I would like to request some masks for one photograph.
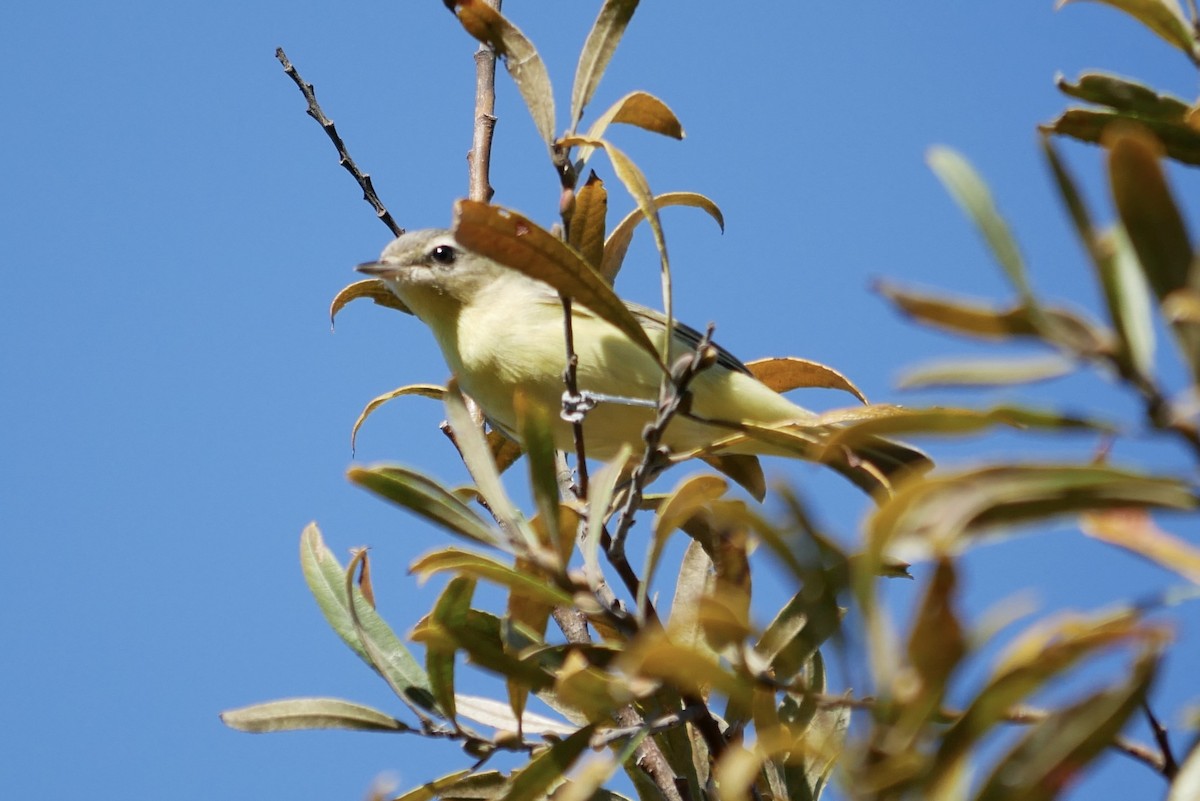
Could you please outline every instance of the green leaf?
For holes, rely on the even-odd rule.
[[[929,787],[944,787],[955,782],[972,746],[979,742],[1020,703],[1088,658],[1121,646],[1138,646],[1148,653],[1165,643],[1165,632],[1141,625],[1138,613],[1120,610],[1088,617],[1072,614],[1041,621],[1025,633],[1010,647],[985,684],[958,719],[948,728],[943,737],[929,779]]]
[[[1003,386],[1029,383],[1057,378],[1073,372],[1077,366],[1075,362],[1060,356],[1051,356],[1017,359],[993,359],[945,360],[906,369],[897,382],[897,386],[902,389],[968,386]]]
[[[529,39],[516,27],[497,11],[481,0],[459,0],[447,3],[468,33],[484,44],[490,46],[503,61],[527,106],[539,134],[549,147],[554,140],[555,112],[553,92],[547,69],[540,55]]]
[[[1133,115],[1127,112],[1103,109],[1072,109],[1067,110],[1050,123],[1041,126],[1042,132],[1050,132],[1090,143],[1099,143],[1103,141],[1105,132],[1111,125],[1136,122],[1150,129],[1162,144],[1170,158],[1188,165],[1200,166],[1200,131],[1193,126],[1197,117],[1194,113],[1185,121],[1172,121]]]
[[[1126,722],[1142,705],[1158,664],[1157,656],[1149,653],[1138,660],[1128,681],[1092,695],[1034,725],[1015,747],[996,765],[977,796],[979,801],[1007,801],[1014,798],[1023,801],[1049,801],[1059,797],[1062,787],[1112,744]]]
[[[392,799],[392,801],[432,801],[436,798],[447,799],[474,798],[483,799],[496,797],[506,781],[506,777],[500,771],[489,771],[477,773],[470,769],[455,772],[426,783]]]
[[[586,536],[581,546],[581,554],[584,560],[584,571],[589,587],[598,588],[606,581],[599,560],[599,551],[604,529],[604,524],[608,517],[617,482],[626,474],[626,466],[632,452],[632,446],[628,443],[624,443],[615,458],[606,463],[592,479],[589,489]]]
[[[547,231],[517,213],[475,201],[461,200],[456,205],[454,232],[457,241],[464,247],[548,284],[556,290],[584,306],[614,326],[656,359],[665,370],[657,351],[640,324],[626,306],[613,292],[608,282],[567,245]]]
[[[316,525],[308,524],[301,537],[301,564],[306,582],[327,621],[342,640],[397,690],[400,697],[416,711],[433,709],[434,705],[429,679],[420,666],[386,623],[356,589],[354,593],[355,610],[362,626],[355,628],[345,588],[345,572],[334,555],[326,546]]]
[[[388,500],[412,511],[429,521],[471,541],[511,552],[511,546],[497,529],[483,520],[453,493],[419,472],[401,466],[376,466],[367,468],[353,467],[346,474],[351,481]]]
[[[1161,94],[1142,84],[1109,74],[1099,73],[1084,73],[1074,85],[1061,76],[1056,79],[1056,85],[1063,93],[1076,98],[1108,107],[1134,116],[1182,124],[1190,112],[1190,104],[1177,97]]]
[[[1093,226],[1090,213],[1067,168],[1048,137],[1042,137],[1043,151],[1050,165],[1062,198],[1069,212],[1077,233],[1091,260],[1104,293],[1110,319],[1118,336],[1120,350],[1117,356],[1136,375],[1148,377],[1153,373],[1155,337],[1148,289],[1126,237],[1119,229],[1106,235],[1099,234]]]
[[[561,589],[548,583],[542,576],[524,573],[484,555],[453,548],[448,548],[428,554],[415,561],[409,569],[423,580],[438,572],[451,572],[457,575],[468,576],[484,579],[508,588],[512,592],[556,606],[571,606],[571,597]]]
[[[595,726],[586,726],[565,739],[555,744],[529,761],[525,767],[513,772],[507,791],[500,801],[526,801],[540,797],[547,790],[563,781],[567,772],[575,763],[588,746]]]
[[[1167,42],[1184,52],[1193,63],[1199,63],[1196,50],[1194,35],[1176,0],[1092,0],[1118,9],[1132,16]],[[1055,8],[1061,8],[1078,0],[1059,0]]]
[[[717,656],[707,644],[700,623],[698,611],[701,598],[711,593],[715,584],[715,578],[712,561],[701,544],[693,539],[688,545],[681,563],[667,624],[667,629],[672,640],[684,646],[701,650],[709,659]]]
[[[1034,305],[1034,297],[1017,244],[1005,220],[1000,216],[988,187],[965,158],[954,150],[940,146],[929,149],[927,162],[946,188],[980,230],[997,260],[1027,307]]]
[[[648,590],[656,573],[661,556],[671,533],[682,526],[686,521],[712,501],[722,497],[728,489],[728,483],[716,476],[702,474],[687,478],[678,485],[658,508],[638,593],[637,608],[642,614],[646,608]]]
[[[922,695],[927,699],[928,714],[934,714],[951,675],[968,652],[965,632],[956,612],[957,578],[952,560],[943,558],[938,560],[935,571],[927,586],[915,618],[907,645],[908,659],[919,677]]]
[[[574,537],[574,532],[563,533],[559,529],[559,496],[557,474],[558,470],[549,410],[533,402],[523,392],[519,392],[514,399],[517,418],[517,426],[527,457],[529,467],[530,483],[541,520],[557,553],[563,553],[562,537]]]
[[[222,712],[220,716],[224,724],[240,731],[254,733],[322,729],[345,729],[363,731],[411,732],[416,730],[389,715],[373,708],[339,699],[318,697],[314,698],[293,698],[258,704]]]
[[[468,410],[465,399],[458,386],[456,378],[450,380],[444,400],[448,421],[454,433],[455,443],[471,476],[490,510],[510,537],[523,543],[526,549],[533,551],[537,549],[539,544],[523,517],[509,498],[501,481],[499,470],[492,458],[492,453],[480,425]]]
[[[1159,147],[1155,139],[1142,128],[1125,127],[1111,131],[1106,143],[1109,150],[1109,174],[1114,201],[1125,230],[1141,263],[1151,287],[1161,301],[1176,290],[1196,283],[1191,274],[1193,251],[1183,219],[1176,204],[1159,160]]]
[[[646,218],[639,208],[629,213],[612,231],[606,240],[603,260],[598,271],[612,284],[621,267],[636,228]],[[724,227],[724,219],[719,207],[710,199],[701,194],[689,192],[673,192],[657,195],[652,199],[657,209],[673,206],[688,206],[702,209],[717,222],[723,233]]]
[[[411,395],[440,400],[444,397],[445,388],[441,386],[428,384],[415,384],[401,387],[373,398],[364,408],[353,425],[351,437],[351,453],[355,450],[357,433],[368,417],[382,405],[396,398]]]
[[[455,689],[455,647],[445,647],[437,642],[426,640],[426,664],[433,694],[445,716],[453,722],[456,716]],[[443,590],[430,614],[433,624],[452,630],[465,625],[475,588],[475,580],[459,576],[452,579]]]
[[[638,4],[638,0],[605,0],[582,48],[574,79],[571,102],[571,132],[576,130],[586,107],[590,101]]]
[[[886,552],[904,557],[909,553],[955,553],[983,531],[1088,511],[1131,507],[1188,510],[1197,508],[1197,498],[1185,482],[1102,465],[1054,464],[1011,464],[946,473],[904,484],[874,512],[867,526],[869,554],[879,555]]]

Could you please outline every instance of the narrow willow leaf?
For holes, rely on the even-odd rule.
[[[562,533],[559,529],[559,497],[557,473],[558,469],[551,425],[551,411],[530,400],[523,392],[518,391],[514,399],[518,430],[526,452],[530,478],[530,483],[541,520],[549,536],[549,541],[543,545],[553,545],[554,552],[562,553],[562,537],[573,537],[573,532]]]
[[[422,785],[392,799],[392,801],[432,801],[436,798],[489,798],[495,795],[505,783],[506,777],[498,771],[490,771],[477,773],[470,769],[466,769],[449,774]]]
[[[1165,644],[1165,632],[1141,625],[1138,614],[1120,611],[1087,617],[1070,615],[1040,622],[1022,636],[996,667],[983,688],[943,735],[929,780],[931,788],[956,783],[962,765],[971,753],[970,749],[1006,718],[1008,711],[1091,656],[1120,646],[1139,647],[1150,653]]]
[[[605,243],[604,257],[599,272],[612,284],[622,265],[636,227],[646,218],[638,209],[627,215],[612,231]],[[724,219],[719,207],[710,199],[701,194],[689,192],[673,192],[658,195],[653,198],[655,206],[660,209],[672,206],[688,206],[702,209],[716,221],[722,232],[724,231]]]
[[[1138,660],[1128,681],[1092,695],[1034,725],[1010,753],[999,761],[976,797],[981,801],[999,801],[1018,798],[1024,801],[1049,801],[1059,797],[1063,784],[1086,769],[1090,762],[1110,747],[1126,722],[1142,705],[1158,664],[1157,655],[1149,654]]]
[[[401,387],[373,398],[364,408],[354,423],[351,434],[351,453],[355,450],[357,433],[368,417],[382,405],[396,398],[405,396],[412,395],[438,400],[442,400],[445,393],[445,388],[441,386],[428,384],[415,384]]]
[[[570,779],[557,789],[554,794],[554,801],[621,801],[623,797],[602,788],[603,784],[610,780],[622,763],[611,756],[600,759],[586,762],[573,771]]]
[[[1032,337],[1049,341],[1070,351],[1088,354],[1103,353],[1108,347],[1109,337],[1093,323],[1067,309],[1038,307],[1034,309],[1024,304],[1002,310],[973,300],[930,295],[879,282],[875,288],[903,313],[916,321],[953,333],[993,340],[1001,340],[1014,337]]]
[[[661,363],[656,349],[639,323],[622,301],[612,291],[608,283],[573,250],[559,239],[517,213],[475,201],[461,200],[456,204],[454,228],[455,237],[462,246],[550,285],[556,290],[578,302],[614,326]]]
[[[681,124],[672,110],[661,100],[653,95],[643,91],[635,91],[626,95],[611,106],[589,129],[585,138],[593,140],[601,140],[612,123],[628,124],[655,133],[679,140],[684,139],[684,132]],[[579,156],[581,161],[586,162],[594,149],[594,145],[582,145]]]
[[[1110,319],[1118,336],[1120,350],[1117,355],[1135,374],[1148,377],[1153,373],[1155,338],[1148,289],[1127,240],[1120,231],[1102,235],[1096,231],[1082,195],[1049,137],[1042,137],[1042,145],[1064,203],[1067,207],[1076,231],[1090,258],[1104,293]]]
[[[1071,108],[1049,123],[1040,127],[1043,132],[1050,132],[1090,143],[1101,143],[1109,125],[1135,123],[1143,125],[1151,130],[1164,147],[1169,157],[1184,164],[1200,165],[1200,132],[1194,125],[1194,115],[1183,121],[1168,121],[1157,118],[1140,117],[1127,112],[1104,109],[1079,109]]]
[[[525,801],[542,796],[548,789],[563,782],[567,773],[587,747],[594,730],[594,726],[587,726],[552,746],[529,761],[524,767],[514,771],[507,790],[500,801]]]
[[[334,698],[294,698],[253,705],[226,711],[220,714],[222,722],[234,729],[252,733],[322,729],[346,729],[364,731],[410,732],[414,729],[385,713],[370,707]]]
[[[649,224],[660,260],[663,307],[667,323],[663,331],[659,350],[664,361],[670,358],[670,342],[673,325],[673,306],[670,269],[665,237],[654,196],[643,173],[625,153],[606,140],[581,137],[571,137],[561,140],[561,144],[568,146],[582,145],[604,149],[618,178],[633,198],[639,210]]]
[[[501,480],[499,471],[492,458],[491,452],[483,432],[467,408],[465,398],[459,389],[455,379],[450,380],[444,400],[448,421],[454,433],[456,443],[464,462],[480,493],[487,503],[489,509],[512,539],[523,544],[526,549],[537,550],[538,544],[526,521],[509,498]]]
[[[398,310],[408,314],[412,314],[411,310],[391,291],[381,279],[365,279],[351,284],[339,291],[331,303],[329,312],[331,327],[334,326],[336,316],[349,302],[361,298],[368,298],[378,305]]]
[[[1194,35],[1176,0],[1092,0],[1121,10],[1132,16],[1160,37],[1183,52],[1194,63],[1199,63]],[[1061,8],[1078,0],[1058,0],[1056,8]]]
[[[568,228],[567,243],[577,251],[591,267],[598,269],[602,261],[606,226],[607,202],[607,191],[602,181],[592,172],[585,184],[576,194]]]
[[[580,53],[580,59],[576,69],[571,100],[571,132],[576,131],[585,109],[592,97],[638,4],[638,0],[605,0]]]
[[[783,393],[800,388],[824,388],[842,390],[853,395],[864,404],[868,403],[866,396],[847,376],[828,366],[814,361],[795,357],[760,358],[745,365],[757,379],[776,392]]]
[[[409,569],[423,580],[438,572],[451,572],[457,575],[468,576],[484,579],[508,588],[512,592],[553,605],[571,606],[570,596],[540,576],[522,572],[484,555],[453,548],[448,548],[419,557]]]
[[[624,443],[615,458],[604,465],[592,479],[589,490],[586,537],[581,549],[584,562],[585,574],[589,587],[599,588],[605,580],[599,557],[599,551],[605,524],[617,483],[626,472],[626,466],[632,452],[632,446],[628,443]]]
[[[505,703],[482,697],[460,694],[457,701],[461,716],[472,721],[491,728],[508,731],[516,731],[518,726],[510,707]],[[551,735],[565,737],[577,732],[578,728],[567,723],[526,711],[522,717],[521,729],[528,733],[538,735]]]
[[[434,703],[428,678],[415,659],[387,624],[356,590],[354,594],[355,611],[361,624],[358,628],[354,624],[345,587],[345,572],[334,555],[326,546],[316,525],[311,524],[305,528],[301,538],[301,565],[306,582],[327,621],[342,640],[369,665],[393,685],[399,687],[400,698],[415,709],[433,709]],[[370,639],[371,649],[365,647],[363,639]]]
[[[971,469],[907,483],[875,511],[867,526],[869,552],[876,555],[888,552],[903,558],[928,553],[954,553],[984,531],[1089,511],[1131,507],[1188,510],[1198,507],[1197,498],[1185,482],[1101,465],[1055,464],[1012,465]]]
[[[1159,528],[1145,509],[1114,509],[1108,511],[1085,514],[1080,522],[1082,530],[1093,538],[1121,548],[1140,556],[1195,583],[1200,585],[1200,548],[1181,538]]]
[[[1180,98],[1161,94],[1142,84],[1113,75],[1101,73],[1085,73],[1073,84],[1060,76],[1056,80],[1057,87],[1066,95],[1141,117],[1176,123],[1184,122],[1190,110],[1189,104]]]
[[[1000,216],[989,189],[974,169],[960,153],[946,147],[934,147],[927,153],[927,162],[946,188],[980,230],[996,258],[1026,306],[1033,306],[1035,300],[1017,244],[1006,221]]]
[[[457,0],[446,4],[452,9],[467,32],[483,44],[490,46],[503,61],[527,106],[539,134],[548,147],[554,141],[555,111],[553,92],[547,69],[539,53],[527,37],[512,23],[482,0]]]
[[[873,406],[826,412],[816,419],[820,423],[842,426],[828,436],[824,444],[826,452],[856,446],[877,436],[922,434],[959,435],[980,432],[999,425],[1022,429],[1072,430],[1114,433],[1117,427],[1100,420],[1078,417],[1051,411],[1011,406],[1001,406],[986,410],[945,407],[922,409],[877,404]]]
[[[516,636],[517,643],[503,637],[501,621],[497,617],[472,609],[462,616],[436,621],[431,618],[424,620],[413,631],[412,640],[448,651],[454,648],[465,652],[470,662],[485,670],[539,691],[549,688],[555,680],[546,667],[553,669],[553,665],[543,666],[538,658],[525,658],[514,653],[536,646],[537,641],[530,637]],[[456,696],[456,707],[462,698]],[[466,714],[458,708],[459,715]],[[509,632],[517,627],[511,625]]]
[[[1141,263],[1151,287],[1161,301],[1175,290],[1189,285],[1193,251],[1187,231],[1159,160],[1160,149],[1155,139],[1143,129],[1125,127],[1106,134],[1106,145],[1109,150],[1109,174],[1114,200],[1125,230]]]
[[[968,386],[1004,386],[1037,382],[1065,376],[1078,368],[1076,363],[1064,357],[1055,355],[1051,356],[1018,359],[978,359],[955,361],[946,360],[905,369],[897,382],[897,386],[902,389]]]
[[[1157,141],[1144,128],[1131,126],[1114,126],[1105,132],[1104,143],[1109,151],[1109,176],[1114,201],[1125,232],[1150,287],[1161,302],[1180,289],[1200,287],[1200,274],[1193,270],[1194,253],[1186,227],[1159,160],[1161,149]],[[1176,325],[1173,330],[1190,366],[1194,379],[1200,379],[1200,328]]]
[[[471,541],[508,551],[512,548],[497,529],[483,520],[453,493],[419,472],[399,466],[378,466],[366,468],[352,467],[347,472],[348,479],[388,500],[412,511],[429,521]]]
[[[907,645],[907,657],[921,681],[921,694],[927,699],[929,713],[933,714],[951,676],[967,653],[966,633],[956,612],[957,578],[952,560],[943,558],[938,560],[934,574],[926,588],[915,618]]]
[[[426,641],[426,662],[432,690],[440,708],[451,722],[455,721],[456,711],[455,686],[455,649],[442,647],[433,642]],[[475,580],[459,576],[450,580],[431,611],[430,617],[435,624],[452,630],[465,625],[475,588]]]
[[[701,544],[693,539],[688,545],[681,563],[679,575],[676,582],[667,629],[672,640],[684,646],[701,650],[707,658],[715,659],[716,655],[707,645],[701,629],[698,614],[700,599],[711,592],[716,583],[712,561]]]

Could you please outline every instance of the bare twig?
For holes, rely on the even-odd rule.
[[[397,238],[404,233],[404,229],[396,223],[376,193],[370,176],[362,171],[350,156],[344,142],[338,133],[334,124],[324,113],[317,101],[313,85],[305,82],[287,57],[282,48],[277,48],[275,54],[284,69],[286,75],[294,81],[308,102],[307,114],[319,123],[336,148],[339,158],[339,162],[356,180],[363,192],[363,197],[373,208],[377,216]]]
[[[496,57],[495,50],[481,43],[475,54],[476,75],[475,112],[472,146],[468,155],[469,181],[469,197],[474,201],[489,202],[495,192],[490,183],[490,163],[491,149],[496,119],[494,115],[495,99],[495,77]],[[500,10],[501,0],[487,0],[487,4],[496,10]]]
[[[580,395],[577,376],[578,358],[574,344],[572,300],[563,294],[560,298],[564,313],[564,337],[566,353],[566,366],[563,377],[566,388],[566,398],[578,399]],[[575,450],[577,479],[575,489],[575,495],[586,503],[589,495],[589,479],[586,461],[586,451],[583,427],[584,414],[576,411],[569,412],[564,402],[563,417],[571,422]]]
[[[1168,780],[1173,780],[1177,774],[1179,769],[1178,764],[1173,754],[1166,729],[1155,715],[1147,702],[1143,701],[1142,707],[1155,739],[1158,746],[1162,763],[1161,772]]]
[[[688,387],[695,376],[715,362],[717,353],[710,343],[714,327],[710,324],[693,352],[683,356],[672,367],[670,380],[664,383],[664,392],[659,400],[658,411],[655,421],[644,429],[643,438],[646,445],[641,462],[635,468],[631,477],[629,492],[615,528],[609,550],[610,558],[616,554],[623,554],[625,540],[633,523],[636,511],[641,502],[646,485],[658,469],[662,458],[661,439],[670,422],[688,400]]]

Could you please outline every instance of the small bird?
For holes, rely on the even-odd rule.
[[[464,392],[477,402],[492,425],[517,439],[517,415],[513,397],[520,391],[530,401],[553,410],[562,408],[565,343],[563,308],[558,293],[548,285],[461,246],[449,230],[428,229],[406,233],[388,244],[378,261],[358,265],[359,272],[379,278],[433,333],[448,365]],[[817,424],[817,415],[797,405],[757,380],[736,357],[718,347],[715,364],[696,375],[689,387],[690,402],[668,425],[660,442],[676,455],[714,448],[721,454],[817,457],[820,439],[830,430]],[[576,303],[572,307],[573,346],[578,357],[577,380],[581,395],[598,401],[584,416],[583,429],[587,455],[608,461],[627,443],[640,455],[644,427],[654,419],[663,371],[652,357],[613,325]],[[824,454],[820,459],[870,490],[885,486],[889,477],[930,466],[926,456],[909,446],[874,437],[845,454]],[[753,428],[791,426],[809,435],[813,448],[788,447],[743,433],[747,423]],[[654,342],[666,328],[664,315],[628,301],[626,305]],[[676,322],[672,337],[673,358],[694,350],[701,337],[696,330]],[[552,430],[557,449],[574,451],[573,425],[555,414]]]

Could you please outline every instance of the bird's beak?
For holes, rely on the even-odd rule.
[[[399,271],[396,265],[383,262],[366,262],[356,266],[356,271],[368,275],[381,278],[385,278],[396,274]]]

